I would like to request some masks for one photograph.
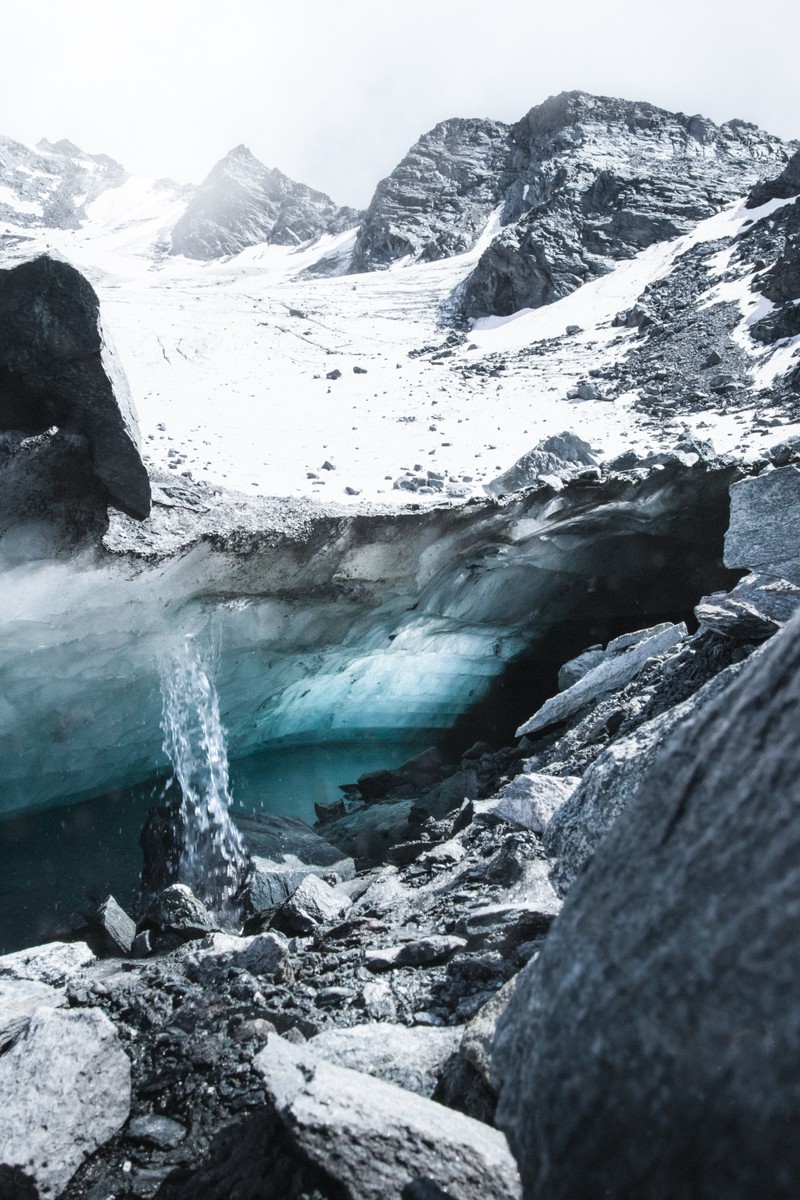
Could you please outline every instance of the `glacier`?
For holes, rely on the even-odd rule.
[[[412,510],[319,508],[309,502],[242,497],[187,482],[154,481],[154,513],[144,525],[116,512],[101,546],[66,559],[8,563],[0,573],[0,759],[4,814],[96,796],[161,775],[168,769],[161,729],[161,666],[190,636],[211,662],[231,758],[271,747],[351,741],[438,738],[483,703],[503,704],[502,686],[511,665],[530,662],[527,703],[552,682],[542,664],[563,659],[610,633],[651,623],[656,616],[689,611],[700,595],[732,581],[720,562],[730,483],[737,469],[728,463],[686,465],[678,460],[652,469],[572,480],[558,493],[547,484],[507,498]]]

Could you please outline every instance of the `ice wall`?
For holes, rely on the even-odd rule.
[[[273,525],[240,498],[208,497],[203,505],[157,504],[152,520],[141,525],[119,516],[102,550],[67,562],[11,563],[0,574],[0,804],[6,813],[105,793],[167,770],[161,731],[160,664],[189,636],[214,649],[215,681],[232,757],[271,745],[434,734],[451,728],[522,653],[553,652],[553,643],[607,615],[634,628],[647,624],[648,614],[690,608],[700,595],[730,582],[720,560],[733,467],[672,464],[662,470],[574,482],[557,496],[546,486],[511,499],[399,514],[275,510]]]

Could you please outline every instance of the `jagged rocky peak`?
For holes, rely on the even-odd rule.
[[[718,126],[706,118],[669,112],[650,104],[571,91],[547,99],[512,126],[488,120],[448,120],[424,136],[386,180],[379,185],[360,230],[353,261],[354,271],[379,268],[405,257],[427,260],[457,254],[474,247],[494,211],[502,226],[447,309],[459,320],[505,314],[554,301],[653,243],[679,235],[785,165],[792,148],[754,126],[737,120]]]
[[[699,221],[710,216],[787,162],[790,150],[783,141],[745,122],[732,121],[719,127],[704,117],[672,113],[647,103],[570,92],[551,98],[533,109],[513,128],[515,176],[503,215],[504,231],[491,243],[456,297],[455,312],[462,319],[496,314],[504,316],[525,307],[537,307],[559,299],[611,268],[614,262],[629,257],[655,243],[687,232]]]
[[[748,209],[758,207],[774,199],[789,199],[800,194],[800,151],[797,151],[788,162],[783,170],[776,178],[766,180],[756,185],[752,190],[747,202]]]
[[[239,145],[218,162],[197,190],[172,232],[172,253],[205,260],[237,253],[249,246],[264,243],[295,246],[326,233],[337,233],[357,224],[360,216],[355,210],[338,206],[329,196],[291,179],[275,168],[265,167],[245,145]]]
[[[441,123],[421,137],[391,174],[379,183],[362,225],[354,252],[353,271],[361,271],[384,267],[407,255],[429,262],[471,249],[511,181],[510,172],[513,147],[508,125],[493,120],[454,118]]]
[[[67,138],[51,144],[47,139],[40,140],[35,149],[7,137],[0,137],[0,219],[19,228],[77,228],[86,217],[86,207],[107,189],[117,187],[125,181],[127,174],[120,164],[106,154],[87,154]]]

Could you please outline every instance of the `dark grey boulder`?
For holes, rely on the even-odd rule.
[[[266,814],[249,814],[237,811],[232,813],[233,820],[242,837],[252,865],[246,888],[248,904],[255,914],[282,905],[308,875],[341,880],[354,878],[355,870],[353,860],[299,819]],[[333,826],[326,826],[326,832]]]
[[[114,507],[141,520],[150,514],[150,482],[140,455],[137,421],[128,383],[100,319],[98,297],[87,280],[72,265],[45,255],[0,273],[0,430],[38,436],[53,428],[85,438],[90,448],[94,474]]]
[[[797,618],[744,665],[736,681],[668,740],[631,804],[598,848],[592,864],[575,884],[537,962],[526,970],[498,1028],[493,1064],[500,1091],[498,1121],[507,1131],[523,1177],[526,1196],[540,1200],[573,1200],[578,1196],[612,1196],[617,1200],[749,1200],[757,1196],[793,1200],[800,1175],[800,1143],[796,1135],[800,1098],[800,1006],[796,1000],[800,961],[800,811],[796,801],[800,762],[800,622]]]
[[[177,883],[164,889],[152,902],[143,921],[143,927],[159,934],[174,938],[177,944],[204,937],[219,928],[217,923],[202,901],[198,899],[186,885]]]

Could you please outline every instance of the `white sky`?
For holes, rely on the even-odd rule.
[[[551,0],[393,0],[63,0],[39,0],[25,9],[6,0],[0,8],[0,35],[4,49],[0,86],[0,132],[26,142],[67,137],[91,152],[108,152],[134,173],[197,181],[233,146],[243,141],[262,161],[330,194],[339,202],[365,206],[378,179],[388,173],[422,132],[449,116],[484,116],[513,121],[550,94],[573,88],[639,99],[722,121],[738,115],[785,137],[800,137],[799,2],[790,0]]]

